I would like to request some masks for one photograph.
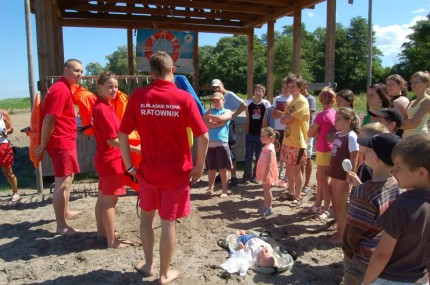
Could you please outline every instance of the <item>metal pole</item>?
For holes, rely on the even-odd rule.
[[[372,0],[369,0],[368,15],[368,71],[367,86],[370,86],[372,83],[372,67],[373,47],[373,38],[372,19]]]
[[[25,17],[26,25],[27,47],[28,67],[29,87],[31,106],[32,109],[35,96],[34,70],[33,61],[32,39],[31,26],[30,4],[30,0],[24,0],[25,4]],[[39,194],[43,194],[43,181],[41,163],[36,170],[36,186]]]

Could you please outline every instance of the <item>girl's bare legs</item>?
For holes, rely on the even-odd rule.
[[[212,194],[214,186],[215,178],[216,174],[216,170],[208,170],[208,189],[206,193],[206,195],[208,195]]]
[[[272,204],[273,196],[271,190],[271,184],[264,184],[262,185],[263,187],[264,203],[264,207],[265,209],[269,209],[272,208]]]
[[[222,195],[221,193],[220,197],[223,198],[227,197],[228,193],[227,195],[228,178],[228,170],[226,169],[221,169],[219,170],[222,186]]]
[[[329,240],[330,243],[341,243],[343,240],[343,236],[346,225],[347,215],[347,200],[349,192],[349,184],[344,180],[340,180],[333,177],[331,181],[332,199],[335,217],[336,222],[337,220],[338,226],[337,231]]]

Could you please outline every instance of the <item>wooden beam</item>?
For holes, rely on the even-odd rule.
[[[292,5],[284,8],[280,8],[275,11],[269,15],[263,16],[265,17],[261,17],[256,21],[252,22],[247,25],[243,26],[246,27],[258,27],[266,23],[270,20],[276,20],[281,17],[288,16],[293,16],[294,14],[295,9],[299,8],[302,9],[308,8],[314,6],[314,5],[324,1],[325,0],[302,0],[297,2],[296,2]]]
[[[170,24],[179,24],[202,25],[214,26],[231,27],[241,27],[245,24],[236,21],[205,19],[176,18],[171,17],[155,16],[147,16],[139,15],[141,16],[133,15],[129,16],[125,14],[123,15],[113,14],[101,15],[94,13],[88,13],[64,12],[64,19],[99,19],[103,16],[103,20],[107,20],[118,21],[122,20],[129,21],[137,21],[155,23],[159,22],[163,23],[166,22]]]
[[[263,3],[267,5],[282,6],[291,6],[290,1],[282,0],[267,0],[263,1],[259,0],[232,0],[230,1],[236,2],[240,2],[246,4],[244,5],[248,4],[246,2],[259,4]]]
[[[156,23],[136,21],[123,20],[111,21],[113,20],[95,19],[63,19],[61,23],[63,26],[78,27],[87,27],[110,28],[134,28],[157,29],[175,30],[182,31],[197,31],[211,33],[219,33],[242,34],[249,34],[252,28],[245,28],[221,27],[201,25],[179,24],[173,24],[161,22],[162,23]]]
[[[252,30],[252,32],[248,34],[248,42],[247,63],[247,68],[248,66],[247,75],[247,98],[249,99],[253,97],[254,82],[254,30]]]
[[[104,2],[109,3],[113,3],[122,4],[124,7],[126,4],[149,5],[157,7],[162,6],[168,6],[175,7],[188,8],[207,9],[221,11],[248,13],[249,14],[266,15],[270,14],[275,11],[269,7],[262,2],[258,3],[246,5],[240,4],[239,3],[235,4],[227,1],[201,1],[197,0],[193,1],[185,0],[152,0],[148,1],[138,0],[104,0]],[[81,2],[88,2],[92,0],[62,0],[60,1]]]
[[[131,28],[127,28],[127,39],[128,57],[128,67],[129,75],[134,75],[135,72],[134,67],[134,51],[133,46],[134,48],[133,41],[133,29]]]
[[[253,14],[226,12],[220,13],[216,11],[209,10],[208,12],[202,9],[192,9],[180,10],[173,7],[163,8],[151,8],[147,6],[119,6],[112,3],[108,3],[105,5],[101,5],[85,3],[77,3],[67,1],[62,5],[64,10],[74,10],[78,12],[102,12],[113,13],[136,14],[141,14],[151,16],[155,15],[160,16],[183,17],[209,19],[225,19],[247,21],[253,21],[257,20],[257,16]],[[127,5],[133,5],[132,3]]]
[[[300,70],[301,48],[301,37],[302,27],[301,14],[301,10],[298,6],[294,13],[293,28],[293,73],[298,74],[300,74]]]
[[[267,72],[266,97],[271,103],[273,102],[274,86],[274,55],[275,51],[274,38],[274,27],[275,21],[271,20],[267,23]]]
[[[326,50],[325,73],[325,82],[335,83],[334,82],[335,58],[336,24],[336,0],[327,0],[327,14],[326,37]]]

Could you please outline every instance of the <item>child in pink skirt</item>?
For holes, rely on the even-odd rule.
[[[261,153],[259,158],[257,164],[256,176],[257,180],[262,182],[264,198],[264,206],[259,212],[261,215],[266,216],[273,214],[272,207],[272,202],[273,198],[271,190],[271,186],[278,184],[278,170],[276,158],[276,154],[274,142],[276,137],[275,131],[270,127],[266,127],[261,130],[261,134],[260,139],[264,146]]]

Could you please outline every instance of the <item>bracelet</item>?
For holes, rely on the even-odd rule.
[[[128,173],[132,171],[136,171],[136,170],[133,165],[125,171]]]

